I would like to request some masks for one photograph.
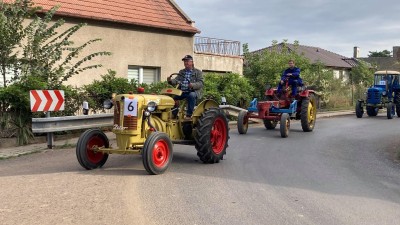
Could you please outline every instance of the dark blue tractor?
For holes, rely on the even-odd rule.
[[[374,75],[374,84],[367,91],[365,100],[361,99],[357,101],[355,110],[357,118],[362,118],[364,111],[364,106],[368,116],[377,116],[379,109],[387,109],[387,118],[392,119],[395,114],[400,118],[400,84],[399,80],[400,76],[400,72],[394,71],[377,71]]]

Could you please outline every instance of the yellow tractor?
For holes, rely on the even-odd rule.
[[[209,99],[203,101],[195,107],[191,120],[184,119],[184,104],[177,108],[173,96],[181,95],[182,91],[176,88],[166,88],[161,91],[161,95],[137,94],[123,94],[117,95],[111,100],[104,103],[105,108],[110,108],[114,106],[114,123],[112,131],[116,136],[117,148],[112,148],[106,135],[100,129],[91,129],[84,132],[80,137],[77,144],[76,151],[77,158],[81,166],[89,170],[102,167],[108,159],[108,154],[141,154],[144,167],[149,174],[160,174],[166,171],[172,161],[173,155],[173,144],[194,145],[197,150],[197,154],[201,161],[205,163],[217,163],[222,160],[228,146],[229,132],[228,121],[224,112],[216,101]],[[177,116],[175,116],[174,110],[178,110]]]

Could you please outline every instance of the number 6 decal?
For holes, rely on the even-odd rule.
[[[125,98],[124,101],[124,116],[137,116],[137,108],[138,102],[137,98],[133,99]]]

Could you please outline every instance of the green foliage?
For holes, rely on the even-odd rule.
[[[221,97],[225,97],[227,101],[227,104],[240,106],[241,107],[247,107],[247,103],[251,100],[254,90],[248,80],[238,74],[230,74],[232,73],[225,74],[221,74],[209,73],[204,76],[204,98],[212,98],[219,102],[221,101]]]
[[[48,81],[48,89],[58,89],[63,82],[68,80],[72,76],[80,73],[86,70],[101,67],[101,64],[83,66],[83,64],[96,57],[106,55],[112,55],[108,52],[98,52],[92,53],[76,61],[82,51],[91,44],[100,41],[100,39],[92,39],[77,47],[73,47],[73,43],[70,39],[74,34],[86,24],[78,24],[59,34],[57,30],[64,25],[65,21],[60,19],[51,25],[50,23],[58,7],[54,7],[46,13],[44,17],[35,16],[29,25],[25,29],[27,42],[23,46],[23,56],[20,60],[20,65],[19,70],[21,71],[20,76],[35,76],[39,79]]]
[[[302,55],[297,54],[295,51],[291,51],[287,46],[287,42],[285,41],[278,45],[277,41],[272,41],[272,50],[267,50],[260,53],[250,53],[247,44],[244,44],[243,48],[245,60],[244,75],[248,79],[250,83],[254,88],[255,92],[253,94],[257,97],[263,97],[265,90],[265,85],[269,84],[273,86],[278,85],[281,76],[283,71],[288,67],[288,61],[292,58],[295,62],[297,67],[301,68],[301,76],[306,83],[308,81],[307,76],[311,68],[311,64],[307,58]],[[294,44],[294,48],[297,48],[298,43],[297,40]]]
[[[43,15],[39,16],[40,7],[35,7],[32,0],[17,0],[11,3],[0,2],[0,70],[4,83],[4,87],[0,89],[0,102],[1,116],[6,115],[7,121],[2,120],[2,130],[5,123],[11,123],[21,145],[27,143],[32,136],[30,126],[32,117],[42,117],[44,113],[30,113],[29,91],[55,89],[64,90],[65,96],[65,111],[52,113],[53,116],[74,114],[80,107],[83,101],[77,90],[69,86],[65,86],[63,82],[68,80],[72,76],[86,70],[101,67],[101,64],[87,65],[89,61],[98,56],[111,55],[111,53],[102,51],[89,54],[81,58],[80,54],[90,45],[101,40],[99,39],[92,39],[76,47],[71,39],[74,34],[86,24],[78,24],[60,33],[58,31],[64,24],[64,19],[52,20],[58,7],[54,7]],[[5,81],[6,75],[11,69],[13,73],[13,83],[8,85]],[[25,25],[27,18],[31,18],[29,24]]]
[[[109,69],[107,74],[101,76],[102,80],[95,80],[92,84],[86,85],[82,88],[85,94],[85,100],[89,102],[90,109],[96,111],[103,110],[103,103],[105,99],[110,99],[113,93],[122,94],[132,92],[137,89],[137,82],[133,81],[128,83],[128,79],[124,78],[120,78],[116,77],[116,72]]]
[[[33,7],[33,2],[26,0],[17,0],[12,3],[4,3],[2,0],[0,3],[0,73],[3,79],[4,87],[6,87],[6,74],[7,70],[11,68],[15,68],[18,63],[18,50],[17,48],[21,46],[21,42],[25,36],[25,30],[23,26],[23,22],[26,18],[30,18],[39,8]]]
[[[374,77],[374,72],[366,62],[359,60],[357,66],[353,68],[350,75],[349,84],[352,88],[353,95],[352,100],[353,98],[353,102],[358,99],[362,99],[365,98],[364,93],[369,86],[372,85]]]
[[[382,50],[384,51],[369,51],[370,55],[369,53],[368,57],[391,57],[392,55],[391,56],[391,51],[387,50]]]
[[[304,84],[318,93],[320,105],[325,108],[334,108],[347,107],[351,105],[353,92],[352,86],[348,84],[341,79],[336,79],[333,72],[320,62],[312,63],[304,56],[296,53],[299,42],[295,41],[291,50],[287,46],[287,41],[285,40],[280,44],[273,40],[271,49],[263,51],[259,53],[250,53],[246,43],[243,48],[244,50],[245,62],[244,75],[255,89],[254,96],[260,98],[264,96],[265,87],[266,83],[277,87],[282,73],[287,67],[289,58],[295,60],[296,66],[301,69],[301,76]],[[359,67],[355,68],[354,74],[352,73],[353,78],[352,82],[358,85],[365,85],[369,83],[371,77],[366,64],[361,62]]]

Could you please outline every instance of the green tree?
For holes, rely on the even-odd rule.
[[[255,92],[252,94],[256,97],[263,97],[264,95],[266,83],[273,86],[277,85],[283,72],[288,67],[288,61],[291,59],[295,60],[297,66],[301,68],[301,76],[306,83],[312,81],[308,79],[307,74],[309,74],[312,66],[309,60],[305,57],[288,48],[286,39],[280,44],[276,41],[272,41],[272,47],[259,53],[250,53],[247,43],[243,45],[244,57],[245,62],[244,71],[244,75],[249,81],[254,88]],[[294,48],[298,48],[298,41],[294,41]]]
[[[78,24],[60,33],[58,30],[65,24],[63,19],[53,20],[53,17],[58,7],[54,7],[42,16],[38,15],[39,7],[35,7],[31,0],[17,0],[13,3],[5,3],[1,2],[0,9],[0,46],[1,50],[0,57],[0,71],[5,82],[5,75],[7,71],[12,70],[14,75],[13,79],[14,83],[6,87],[6,85],[0,89],[0,103],[2,117],[6,114],[17,130],[17,134],[20,144],[27,143],[32,136],[30,129],[31,120],[32,116],[43,116],[43,114],[31,114],[29,107],[29,90],[40,89],[63,89],[65,92],[65,102],[72,105],[66,105],[67,110],[58,114],[64,114],[74,113],[73,109],[77,109],[78,91],[71,87],[63,85],[70,77],[80,73],[85,70],[96,68],[102,66],[98,64],[92,65],[87,65],[88,62],[95,57],[112,54],[109,52],[102,51],[89,54],[83,57],[81,55],[85,48],[91,44],[99,41],[101,39],[92,39],[79,46],[75,47],[71,37],[86,24]]]
[[[6,76],[7,72],[11,70],[17,71],[15,69],[18,64],[18,57],[19,49],[22,41],[25,36],[25,29],[23,25],[24,20],[31,17],[39,9],[34,7],[32,2],[29,0],[17,0],[12,3],[4,3],[2,0],[0,3],[0,73],[2,77],[4,87],[7,87]]]
[[[247,103],[250,101],[253,96],[254,89],[246,78],[241,76],[238,74],[229,73],[225,74],[207,73],[204,77],[204,94],[203,99],[207,98],[211,98],[217,101],[217,102],[221,102],[221,98],[224,97],[226,98],[227,104],[234,105],[241,107],[247,107]]]
[[[354,103],[354,100],[358,99],[362,99],[364,96],[365,89],[373,83],[374,71],[367,63],[361,60],[358,60],[358,62],[357,66],[352,68],[352,70],[350,74],[349,85],[351,85],[352,95],[352,100]]]
[[[391,57],[392,55],[391,56],[391,51],[387,50],[382,50],[384,51],[369,51],[369,53],[368,57]]]

